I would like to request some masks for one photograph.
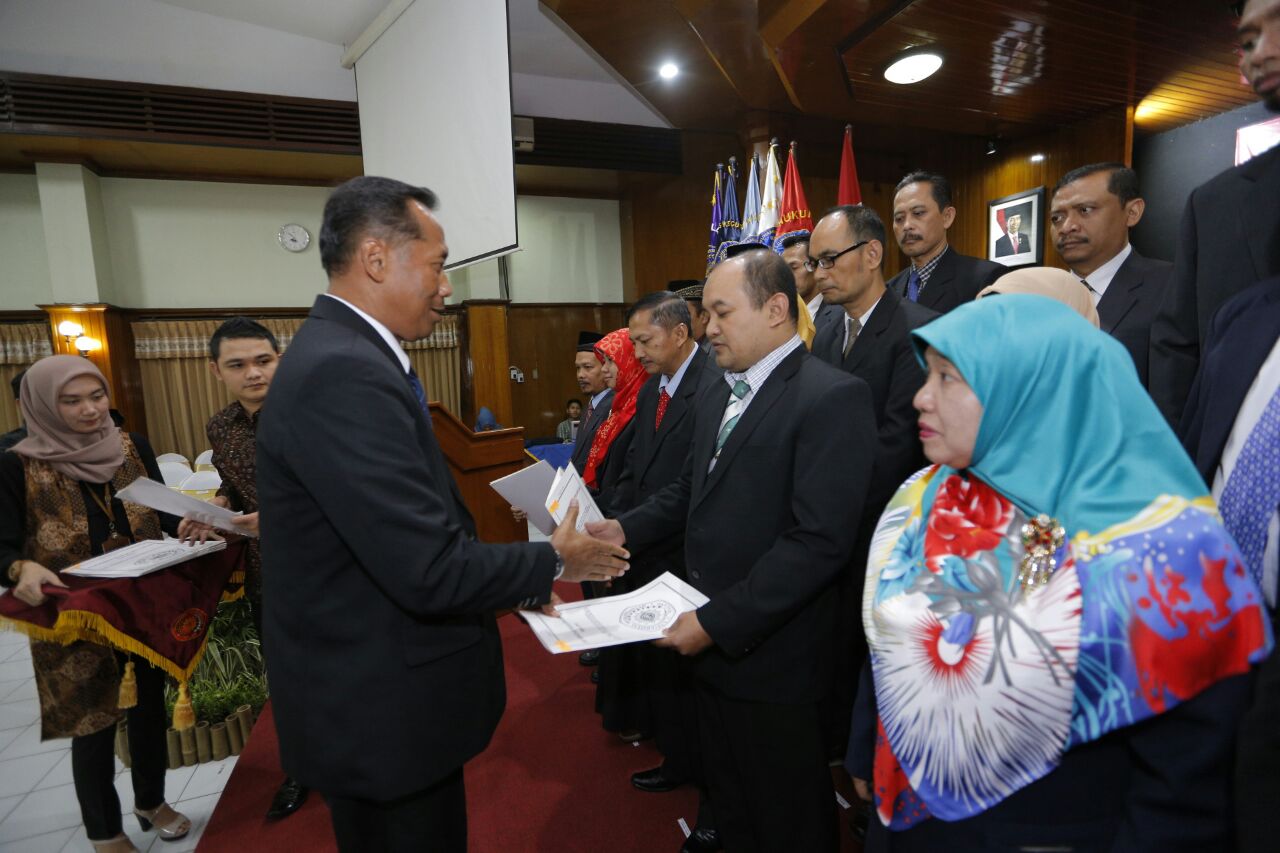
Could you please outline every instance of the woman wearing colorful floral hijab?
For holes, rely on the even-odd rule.
[[[885,510],[871,548],[863,609],[878,717],[871,788],[876,808],[868,849],[936,851],[1050,849],[1135,851],[1220,850],[1229,848],[1227,793],[1233,733],[1247,693],[1246,675],[1273,644],[1260,596],[1195,469],[1138,382],[1125,349],[1060,303],[1038,296],[1011,294],[966,305],[914,332],[917,353],[929,374],[915,401],[925,453],[934,464],[906,482]]]

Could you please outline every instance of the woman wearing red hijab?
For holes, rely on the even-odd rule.
[[[615,391],[608,417],[595,433],[583,474],[583,479],[606,511],[611,488],[621,476],[631,436],[630,424],[635,413],[638,392],[648,376],[635,355],[628,329],[624,327],[608,334],[596,344],[595,352],[602,362],[606,384]]]

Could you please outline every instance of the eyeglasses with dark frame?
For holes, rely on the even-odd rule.
[[[803,265],[807,271],[813,272],[820,267],[823,269],[831,269],[839,258],[844,255],[854,251],[868,244],[870,240],[862,240],[845,249],[833,255],[821,257],[816,259],[812,258],[808,258]]]

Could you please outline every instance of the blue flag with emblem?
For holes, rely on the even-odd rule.
[[[705,274],[709,274],[716,262],[718,249],[722,240],[721,233],[721,224],[723,217],[723,180],[724,164],[717,164],[713,181],[713,191],[711,199],[711,211],[710,234],[706,258],[706,267]]]

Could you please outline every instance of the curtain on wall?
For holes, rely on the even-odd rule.
[[[10,384],[13,378],[39,359],[53,354],[48,323],[0,323],[0,433],[9,432],[19,425],[18,409],[11,392]]]
[[[191,459],[209,447],[205,427],[210,417],[232,401],[227,391],[209,370],[208,340],[223,320],[140,321],[132,324],[136,354],[140,364],[149,438],[157,453],[177,452]],[[428,395],[456,414],[460,409],[460,353],[457,316],[446,315],[429,338],[406,346],[411,362],[427,388]],[[259,321],[275,335],[284,353],[304,318],[269,318]]]

